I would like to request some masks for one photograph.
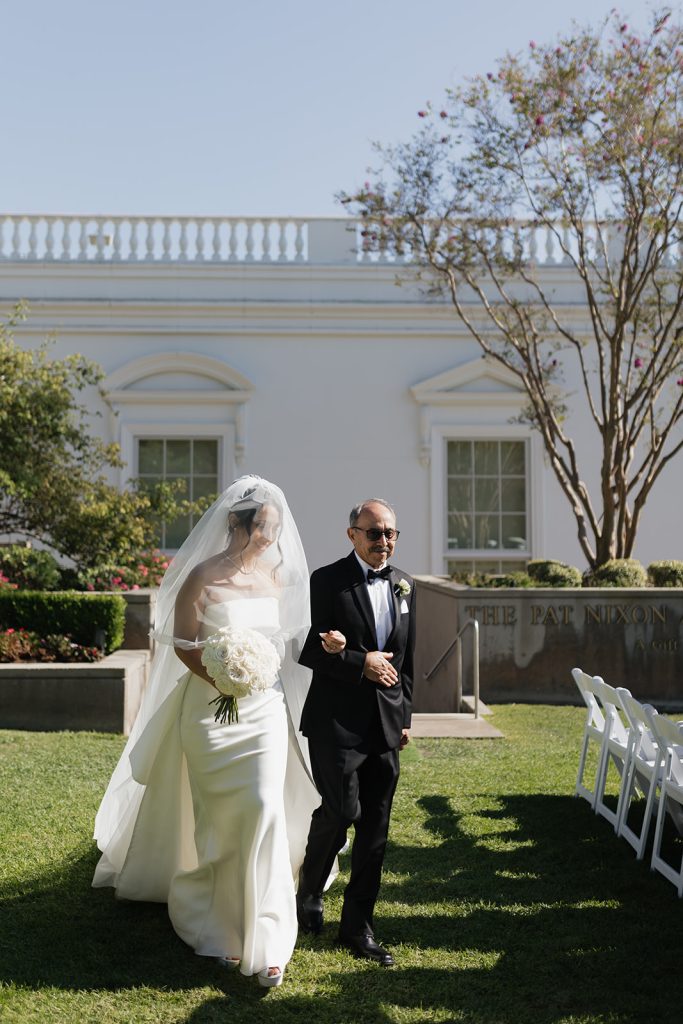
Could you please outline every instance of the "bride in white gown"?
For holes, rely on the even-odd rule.
[[[214,957],[269,986],[279,984],[296,940],[295,880],[303,857],[311,813],[320,801],[307,772],[307,748],[297,728],[309,678],[295,660],[309,625],[308,576],[301,541],[281,490],[258,477],[242,477],[229,487],[197,525],[172,562],[159,591],[154,635],[159,642],[142,708],[96,817],[95,836],[102,853],[93,881],[94,886],[114,885],[121,898],[166,901],[175,932],[199,954]],[[271,688],[238,699],[238,721],[220,724],[210,703],[218,695],[200,659],[204,640],[223,626],[250,626],[271,640],[281,660],[279,679]]]

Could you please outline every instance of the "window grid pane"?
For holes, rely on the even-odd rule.
[[[159,474],[163,472],[164,459],[164,447],[162,439],[141,439],[139,443],[139,475],[155,474]]]
[[[152,486],[163,481],[183,480],[187,488],[180,496],[192,501],[215,494],[218,489],[218,440],[212,439],[175,438],[138,438],[138,475],[141,481]],[[173,521],[164,521],[159,524],[159,546],[163,549],[177,549],[187,536],[195,523],[195,516],[182,516]]]
[[[499,575],[517,571],[525,571],[527,563],[523,560],[518,561],[482,559],[446,559],[446,571],[449,576],[456,574],[463,577],[469,574],[484,574]]]
[[[463,567],[486,564],[500,566],[514,564],[522,566],[524,562],[475,559],[466,557],[468,552],[528,550],[528,532],[526,460],[526,444],[523,440],[507,441],[458,441],[448,441],[446,450],[447,484],[446,532],[448,552],[462,552],[465,558],[447,562],[448,568],[455,564]]]

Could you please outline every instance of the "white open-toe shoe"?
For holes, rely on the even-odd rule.
[[[283,971],[279,970],[274,974],[269,974],[270,968],[265,968],[258,972],[258,982],[261,987],[267,988],[280,986],[283,980]]]
[[[222,966],[229,970],[235,970],[239,967],[240,963],[240,958],[230,957],[217,957],[217,963]]]

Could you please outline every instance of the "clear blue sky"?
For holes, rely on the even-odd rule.
[[[0,85],[3,145],[0,212],[222,215],[340,215],[334,192],[359,184],[372,157],[371,140],[389,142],[408,137],[416,124],[416,112],[429,98],[438,103],[445,88],[474,73],[491,69],[501,53],[525,49],[530,39],[549,40],[575,20],[596,23],[614,6],[613,0],[488,0],[345,0],[337,5],[323,0],[0,0]],[[619,6],[631,24],[645,24],[651,4],[636,0]]]

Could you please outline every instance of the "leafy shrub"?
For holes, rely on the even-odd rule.
[[[533,587],[537,585],[524,571],[515,571],[503,574],[485,573],[475,573],[466,571],[452,573],[451,579],[466,586],[478,588],[492,588],[513,587],[524,588]]]
[[[17,630],[13,628],[0,630],[0,662],[13,662],[25,660],[33,660],[32,651],[37,634],[28,632],[23,629]]]
[[[527,570],[528,574],[537,585],[552,587],[580,587],[582,583],[582,576],[580,571],[574,567],[558,561],[550,560],[533,560],[528,563]]]
[[[586,574],[584,578],[584,584],[589,587],[645,587],[649,584],[646,570],[637,559],[613,559]]]
[[[659,587],[683,587],[683,561],[669,560],[652,562],[648,567],[648,575],[653,585]]]
[[[4,575],[0,569],[0,590],[10,590],[17,589],[17,584],[11,582],[8,577]]]
[[[92,431],[91,401],[84,400],[88,389],[96,389],[103,395],[101,385],[105,375],[101,367],[79,354],[53,359],[48,343],[28,349],[14,341],[14,329],[26,316],[25,306],[20,305],[8,316],[0,317],[0,509],[0,534],[35,538],[82,569],[127,560],[129,552],[145,550],[155,545],[160,521],[175,521],[178,517],[202,514],[213,500],[208,495],[193,502],[183,497],[188,487],[182,478],[156,482],[133,481],[124,490],[107,481],[108,469],[121,467],[119,445],[107,443]]]
[[[69,636],[49,634],[44,637],[35,632],[19,629],[8,628],[0,631],[0,663],[29,661],[46,662],[95,662],[102,658],[102,652],[95,646],[85,646],[73,642]]]
[[[12,590],[0,590],[0,628],[24,629],[41,634],[48,632],[52,635],[68,636],[76,643],[88,648],[97,643],[99,635],[103,635],[105,651],[109,653],[121,646],[123,639],[125,615],[125,601],[120,595],[82,594],[71,592],[43,592]]]
[[[0,572],[4,573],[10,581],[18,587],[23,589],[40,590],[54,590],[60,588],[61,574],[60,568],[56,560],[50,552],[43,550],[38,550],[22,545],[10,545],[0,548]]]
[[[104,565],[79,571],[75,570],[67,570],[63,575],[63,583],[77,590],[98,591],[127,591],[159,586],[169,563],[169,558],[158,550],[141,553],[115,565]]]
[[[455,582],[466,586],[473,587],[484,586],[483,582],[485,577],[481,574],[475,573],[465,570],[457,570],[451,573],[450,579]]]
[[[522,571],[515,571],[509,573],[497,575],[488,575],[487,582],[483,585],[496,588],[501,587],[526,588],[533,588],[538,584],[526,573]]]

